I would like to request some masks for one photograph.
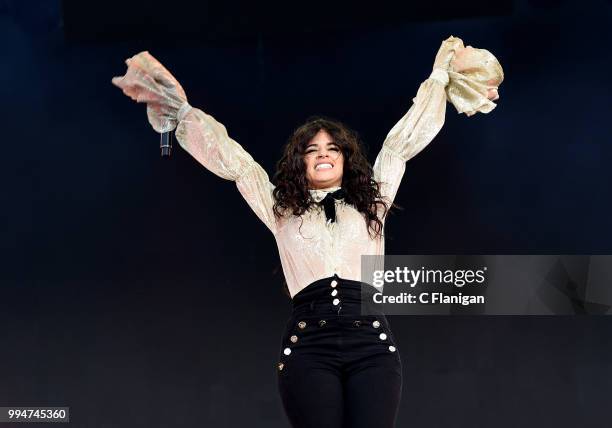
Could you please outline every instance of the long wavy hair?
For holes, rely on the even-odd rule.
[[[295,130],[284,147],[282,156],[276,165],[276,172],[271,181],[276,185],[273,193],[275,200],[273,208],[275,216],[280,217],[286,215],[300,216],[303,224],[302,215],[316,202],[310,194],[306,173],[305,154],[308,143],[322,130],[326,131],[340,149],[344,157],[342,185],[346,192],[345,203],[350,204],[363,215],[369,235],[373,239],[383,235],[383,222],[378,216],[378,206],[383,205],[382,218],[386,216],[390,208],[403,208],[383,198],[380,192],[380,184],[373,179],[373,169],[366,157],[363,144],[358,134],[340,121],[320,116],[313,116]],[[290,297],[286,281],[284,281],[284,292]]]

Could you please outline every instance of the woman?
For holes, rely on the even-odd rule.
[[[229,137],[224,126],[202,111],[189,105],[184,90],[171,73],[146,51],[127,60],[128,70],[124,76],[113,78],[113,83],[134,100],[147,103],[148,120],[157,132],[167,132],[176,128],[176,137],[182,147],[206,168],[224,179],[235,181],[239,191],[252,209],[273,234],[277,243],[293,311],[282,335],[277,364],[278,387],[285,411],[294,427],[318,427],[385,428],[394,426],[401,395],[402,365],[396,341],[384,314],[374,308],[362,310],[374,288],[361,280],[361,254],[384,255],[384,223],[399,186],[407,161],[423,149],[443,126],[447,99],[462,113],[490,112],[496,106],[492,101],[498,99],[497,89],[503,80],[503,71],[495,57],[485,49],[464,48],[462,40],[452,36],[443,42],[436,56],[432,73],[421,85],[410,109],[388,134],[372,168],[364,155],[356,134],[340,122],[323,118],[313,118],[297,129],[285,147],[272,184],[263,168],[236,142]]]

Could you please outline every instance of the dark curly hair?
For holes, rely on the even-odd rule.
[[[275,185],[273,193],[275,200],[273,208],[274,213],[278,218],[288,214],[298,216],[302,216],[315,202],[309,192],[304,155],[308,144],[321,129],[328,133],[344,155],[342,186],[345,190],[347,195],[343,200],[352,206],[363,215],[370,237],[383,236],[383,222],[378,216],[378,206],[382,204],[383,210],[382,217],[384,218],[392,207],[402,209],[398,204],[384,200],[380,192],[380,185],[373,178],[373,169],[366,157],[364,147],[357,133],[341,122],[333,119],[320,116],[313,116],[295,130],[284,147],[282,156],[276,165],[276,172],[272,180]],[[287,285],[285,280],[284,288],[285,294],[290,295]]]

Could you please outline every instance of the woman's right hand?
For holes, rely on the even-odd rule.
[[[123,93],[139,103],[147,103],[147,114],[150,124],[158,133],[169,132],[175,129],[179,120],[179,113],[184,114],[189,108],[186,95],[182,87],[172,74],[156,59],[147,51],[143,51],[125,61],[128,67],[126,75],[113,77],[112,83],[122,89]]]

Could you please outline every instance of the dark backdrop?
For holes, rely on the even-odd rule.
[[[410,106],[420,83],[428,77],[439,44],[451,34],[495,54],[506,71],[497,107],[490,115],[461,116],[448,103],[446,123],[431,145],[409,163],[396,201],[407,209],[388,219],[387,254],[518,253],[609,254],[612,246],[610,143],[610,1],[439,2],[401,7],[380,2],[324,7],[314,3],[255,6],[247,2],[75,2],[7,0],[0,2],[1,99],[4,134],[0,173],[2,183],[0,334],[0,405],[71,406],[72,427],[288,427],[276,390],[275,369],[281,331],[290,312],[290,300],[282,294],[282,275],[274,238],[248,207],[233,184],[212,174],[176,145],[171,159],[160,159],[158,137],[147,122],[144,105],[133,102],[111,84],[111,77],[125,73],[124,59],[146,49],[163,62],[184,86],[191,104],[214,115],[272,176],[282,146],[293,129],[313,113],[340,118],[361,133],[373,161],[388,131]],[[398,427],[592,427],[609,425],[608,405],[612,387],[612,320],[607,317],[390,317],[400,348],[405,378]]]

